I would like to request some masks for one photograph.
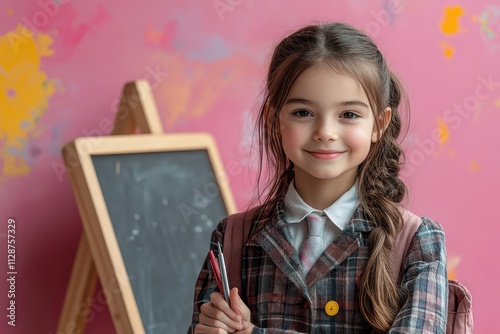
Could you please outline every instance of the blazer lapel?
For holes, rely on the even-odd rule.
[[[284,211],[279,202],[277,208],[277,213],[271,214],[271,218],[258,222],[254,233],[247,244],[247,246],[260,247],[265,251],[267,257],[271,259],[278,269],[282,271],[285,277],[290,280],[305,297],[309,297],[308,289],[345,261],[348,257],[365,244],[366,235],[373,229],[363,215],[361,207],[357,207],[348,225],[334,241],[333,243],[329,245],[305,277],[297,252],[291,244],[292,238],[289,228],[289,224],[286,222]]]
[[[292,245],[292,237],[290,232],[289,225],[284,218],[284,213],[278,205],[278,213],[271,219],[266,222],[260,227],[258,232],[250,240],[247,246],[260,246],[265,252],[267,257],[271,259],[278,269],[282,271],[285,276],[291,281],[304,296],[308,297],[305,278],[300,262],[298,254]]]
[[[307,287],[311,287],[324,277],[332,270],[333,270],[349,257],[354,252],[362,246],[363,233],[369,233],[372,229],[367,220],[365,219],[360,206],[357,207],[351,220],[347,226],[335,240],[327,248],[310,270],[306,277]]]

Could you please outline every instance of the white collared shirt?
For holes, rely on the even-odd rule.
[[[296,190],[294,186],[294,181],[292,181],[284,198],[285,212],[285,216],[290,224],[290,228],[293,239],[293,247],[299,252],[302,244],[308,236],[308,226],[305,218],[312,212],[323,213],[328,217],[325,230],[323,237],[323,242],[322,249],[325,250],[348,224],[351,219],[355,209],[359,203],[356,183],[335,202],[324,210],[317,210],[305,203]]]

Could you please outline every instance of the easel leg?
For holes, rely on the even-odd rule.
[[[85,233],[81,237],[72,271],[57,330],[57,334],[83,334],[86,325],[86,321],[90,306],[90,302],[94,294],[97,283],[97,272]]]
[[[98,278],[97,271],[85,232],[83,232],[78,248],[61,314],[58,325],[57,334],[80,334],[84,333]],[[120,106],[115,119],[114,128],[111,135],[134,134],[138,128],[141,133],[162,134],[163,130],[148,82],[144,79],[125,84],[120,101]],[[118,333],[126,333],[123,323],[118,320],[118,316],[112,316]],[[86,186],[73,180],[77,185],[73,184],[73,190]],[[66,168],[75,168],[71,166]]]

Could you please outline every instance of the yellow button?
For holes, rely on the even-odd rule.
[[[333,301],[329,301],[325,306],[325,311],[327,315],[332,316],[336,315],[337,314],[339,310],[339,306],[337,302]]]

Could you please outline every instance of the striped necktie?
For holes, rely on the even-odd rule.
[[[326,217],[313,212],[306,219],[308,224],[309,230],[309,234],[307,238],[302,245],[299,257],[301,261],[304,271],[307,274],[316,261],[323,252],[322,241],[326,219]]]

